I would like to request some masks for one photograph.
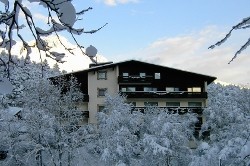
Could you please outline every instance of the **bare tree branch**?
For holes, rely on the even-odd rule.
[[[212,49],[216,47],[217,46],[219,46],[225,42],[229,39],[231,35],[234,30],[243,29],[245,29],[250,28],[250,17],[246,18],[244,18],[241,22],[232,27],[232,29],[226,34],[224,38],[212,45],[208,47],[208,49]],[[241,48],[235,53],[233,57],[229,62],[228,64],[230,64],[233,60],[237,58],[237,55],[241,53],[244,50],[250,45],[250,37],[246,43],[245,41],[245,44],[241,46]]]
[[[47,8],[48,16],[48,20],[47,24],[52,27],[47,30],[42,29],[37,26],[32,14],[29,8],[23,5],[25,3],[21,0],[15,0],[13,3],[13,9],[10,9],[9,1],[6,1],[5,6],[5,10],[0,12],[0,25],[5,25],[5,29],[0,29],[0,38],[2,39],[0,42],[0,47],[4,48],[8,51],[9,57],[8,61],[4,63],[7,65],[8,77],[10,75],[8,67],[11,62],[12,52],[12,46],[16,43],[15,35],[14,37],[13,32],[16,32],[17,39],[21,41],[23,45],[23,50],[27,50],[27,57],[30,55],[32,47],[36,47],[39,51],[41,63],[42,61],[41,51],[45,52],[46,56],[51,58],[61,63],[65,62],[62,59],[65,53],[56,53],[50,50],[51,49],[48,44],[43,38],[50,35],[55,34],[59,42],[70,54],[74,54],[72,50],[74,48],[68,48],[61,40],[58,32],[66,30],[72,37],[77,47],[81,50],[82,54],[88,56],[83,49],[84,48],[76,39],[74,35],[80,35],[83,33],[87,33],[91,34],[95,33],[100,30],[107,25],[107,23],[103,26],[95,30],[87,31],[85,32],[83,28],[77,29],[73,27],[74,23],[80,20],[78,16],[82,15],[91,10],[92,10],[92,7],[76,12],[71,0],[52,1],[46,0],[35,1],[33,0],[26,0],[30,2],[30,3],[37,2],[44,7]],[[20,19],[21,21],[20,13],[23,14],[26,21],[27,28],[31,33],[32,36],[35,41],[35,45],[30,44],[26,41],[22,35],[20,30],[26,26],[18,24]],[[59,19],[59,22],[54,21]]]

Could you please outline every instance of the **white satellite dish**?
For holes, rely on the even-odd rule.
[[[4,94],[3,95],[11,93],[13,89],[13,86],[10,81],[6,78],[0,78],[0,94]]]
[[[97,53],[97,49],[93,46],[91,44],[90,46],[86,48],[86,54],[91,58],[95,57]]]

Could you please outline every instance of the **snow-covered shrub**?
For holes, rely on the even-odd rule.
[[[173,165],[174,164],[185,165],[189,162],[191,151],[188,145],[189,141],[192,140],[193,134],[194,124],[197,120],[194,114],[186,114],[182,115],[169,113],[167,110],[159,110],[156,108],[149,108],[145,114],[145,121],[144,125],[145,131],[142,139],[143,145],[143,154],[142,165],[165,165],[169,164]]]
[[[209,99],[208,108],[203,112],[206,118],[206,122],[203,126],[203,131],[210,127],[210,136],[209,147],[202,153],[199,152],[199,147],[197,152],[191,165],[199,165],[202,160],[205,165],[214,164],[219,162],[223,165],[244,165],[250,161],[248,148],[249,148],[250,136],[250,112],[249,108],[250,102],[249,98],[250,94],[250,90],[246,88],[241,87],[232,85],[227,86],[223,86],[219,84],[211,84],[208,90],[209,94],[208,99]]]
[[[176,164],[187,164],[190,158],[191,152],[188,146],[188,142],[192,138],[193,130],[191,126],[195,124],[196,119],[194,115],[188,114],[181,115],[177,114],[171,114],[165,110],[160,110],[156,108],[149,108],[143,113],[137,111],[133,111],[130,104],[127,104],[124,96],[117,95],[113,96],[106,95],[106,101],[104,111],[98,113],[98,130],[100,134],[99,141],[100,155],[100,159],[107,165],[167,165],[167,163]]]
[[[138,150],[138,138],[137,133],[140,129],[141,124],[143,123],[142,116],[140,112],[131,112],[131,105],[125,103],[125,97],[120,95],[112,96],[106,95],[105,107],[103,111],[98,113],[98,130],[100,134],[99,140],[99,144],[101,153],[100,158],[107,165],[123,165],[121,164],[131,165],[137,156]]]

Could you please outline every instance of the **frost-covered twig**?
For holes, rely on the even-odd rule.
[[[234,30],[243,29],[245,29],[250,28],[250,17],[246,17],[248,18],[244,18],[241,22],[234,26],[232,28],[225,36],[225,37],[216,43],[208,47],[208,49],[212,49],[216,47],[217,46],[219,46],[228,40]],[[249,37],[248,41],[246,41],[244,45],[242,45],[240,49],[235,53],[233,57],[229,62],[228,64],[230,64],[236,57],[237,59],[238,54],[239,54],[244,50],[250,45],[250,39]]]
[[[100,30],[107,25],[107,23],[99,29],[84,32],[84,28],[77,29],[73,27],[76,21],[82,20],[76,17],[80,16],[92,9],[92,7],[76,12],[71,0],[56,0],[52,1],[44,0],[26,0],[25,2],[21,0],[16,0],[10,3],[9,0],[3,0],[1,1],[5,6],[5,10],[0,12],[0,25],[5,28],[0,29],[0,34],[2,41],[0,41],[0,47],[4,48],[8,51],[9,57],[8,61],[5,62],[8,73],[8,78],[10,74],[8,67],[11,62],[12,50],[12,46],[16,44],[16,40],[15,37],[21,41],[23,45],[23,50],[27,50],[26,56],[29,56],[31,52],[31,47],[37,47],[40,53],[40,58],[42,62],[41,53],[40,51],[44,51],[47,57],[54,59],[55,61],[63,63],[64,62],[62,59],[65,55],[62,53],[57,53],[50,51],[50,48],[44,37],[55,34],[60,43],[69,53],[73,54],[72,49],[65,46],[62,42],[58,34],[58,32],[67,30],[66,31],[72,35],[74,41],[83,54],[88,56],[83,49],[84,48],[76,39],[73,35],[80,35],[83,33],[88,33],[92,34]],[[33,14],[28,7],[24,5],[27,1],[30,3],[39,2],[39,5],[41,5],[45,8],[47,8],[48,16],[48,25],[51,26],[47,31],[38,27],[33,17]],[[20,32],[25,26],[30,31],[32,36],[35,41],[35,45],[29,45],[25,40]],[[21,25],[19,22],[21,19],[21,15],[22,13],[26,21],[25,25]],[[10,9],[10,4],[13,3],[13,9]],[[13,32],[16,32],[16,36],[14,36]]]

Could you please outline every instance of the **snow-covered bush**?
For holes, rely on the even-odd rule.
[[[98,145],[100,149],[100,158],[107,165],[167,165],[167,163],[176,164],[187,164],[190,158],[191,152],[188,146],[189,139],[191,140],[193,132],[193,126],[196,120],[195,116],[188,114],[182,115],[169,113],[165,110],[160,110],[156,108],[149,108],[143,113],[133,110],[130,104],[125,103],[125,97],[119,95],[111,96],[107,95],[106,98],[105,109],[101,112],[98,113],[98,130],[100,134]]]
[[[107,95],[106,98],[105,107],[103,111],[98,113],[98,130],[100,134],[99,141],[99,146],[101,155],[100,156],[102,161],[107,165],[116,165],[116,164],[120,165],[122,164],[131,165],[134,161],[140,151],[138,150],[139,146],[138,144],[139,142],[137,134],[138,133],[143,122],[142,115],[140,112],[132,112],[130,104],[125,103],[125,97],[120,95],[112,96]]]
[[[23,96],[23,91],[25,91],[25,86],[27,87],[29,86],[25,85],[31,81],[38,82],[42,77],[45,78],[61,74],[59,73],[61,72],[57,69],[52,69],[49,67],[47,62],[45,61],[42,63],[38,63],[32,62],[28,59],[23,58],[19,58],[16,56],[12,56],[12,62],[14,62],[9,65],[9,69],[8,72],[4,66],[5,65],[0,65],[0,77],[5,78],[7,77],[9,71],[9,77],[10,81],[14,88],[12,93],[4,96],[5,103],[9,104],[11,106],[22,106],[23,104],[22,100]],[[2,52],[0,56],[2,61],[7,64],[8,59],[8,55],[4,52]]]
[[[201,153],[199,151],[199,147],[196,155],[197,155],[191,165],[197,165],[202,164],[199,162],[204,162],[206,165],[218,163],[220,162],[223,165],[248,165],[250,161],[250,153],[249,149],[250,135],[250,113],[249,106],[250,102],[249,98],[250,94],[250,90],[246,88],[231,85],[227,86],[223,86],[219,84],[211,84],[208,90],[209,92],[208,100],[209,98],[209,107],[203,112],[206,118],[206,122],[203,126],[203,130],[210,128],[210,135],[209,148],[205,148],[207,149]]]
[[[172,164],[186,165],[189,161],[191,155],[191,151],[188,145],[189,141],[193,139],[194,125],[197,119],[194,114],[189,114],[189,113],[182,115],[169,113],[167,110],[160,110],[156,108],[149,108],[145,114],[145,120],[144,125],[145,131],[142,139],[143,145],[143,154],[142,165],[165,165],[169,164],[174,165]]]

